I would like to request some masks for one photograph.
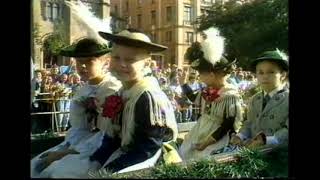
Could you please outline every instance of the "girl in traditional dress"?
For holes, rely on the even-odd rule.
[[[195,103],[200,109],[200,116],[197,123],[186,136],[179,150],[179,152],[183,160],[200,159],[210,155],[212,151],[222,148],[228,145],[230,133],[239,131],[242,120],[242,111],[240,95],[237,88],[227,82],[228,75],[232,72],[233,65],[235,61],[229,62],[226,58],[222,56],[224,49],[224,39],[219,35],[219,31],[212,27],[204,31],[206,38],[202,43],[196,42],[186,51],[186,59],[188,59],[192,62],[191,67],[199,72],[201,81],[205,83],[207,86],[196,98]]]

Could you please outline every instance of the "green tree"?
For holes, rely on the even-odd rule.
[[[56,22],[54,25],[55,29],[52,35],[46,40],[44,44],[44,48],[45,48],[54,56],[58,56],[60,52],[60,50],[64,47],[68,45],[67,42],[66,44],[67,38],[64,23],[60,22]]]
[[[245,3],[241,3],[241,1],[235,0],[231,0],[223,5],[219,4],[216,4],[212,6],[207,16],[201,16],[199,23],[199,30],[203,30],[211,26],[218,27],[222,34],[226,39],[226,54],[231,59],[238,58],[240,66],[247,68],[250,60],[252,60],[264,51],[278,48],[288,52],[288,0],[254,0],[251,2]]]

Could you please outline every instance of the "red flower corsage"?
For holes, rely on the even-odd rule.
[[[105,103],[103,105],[103,110],[102,115],[103,117],[107,117],[113,119],[114,119],[119,112],[121,112],[124,106],[124,105],[123,101],[121,97],[116,95],[112,95],[107,97],[106,96]]]
[[[218,98],[219,96],[220,98],[219,89],[209,87],[209,88],[204,89],[202,92],[202,97],[208,102],[212,102]]]

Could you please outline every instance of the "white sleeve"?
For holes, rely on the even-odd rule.
[[[79,143],[80,141],[86,137],[87,137],[92,133],[88,130],[90,129],[85,128],[81,128],[71,127],[68,131],[67,136],[66,134],[65,141],[69,143],[71,144],[69,145],[75,145]]]
[[[243,133],[238,133],[237,135],[242,141],[247,139],[249,137],[247,136]]]
[[[279,144],[279,143],[278,139],[274,136],[267,136],[266,139],[266,144],[268,145],[272,145]]]

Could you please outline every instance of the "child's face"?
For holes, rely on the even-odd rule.
[[[126,46],[118,45],[117,44],[113,46],[112,54],[112,58],[110,64],[110,71],[116,74],[117,77],[120,81],[125,82],[140,79],[143,77],[143,70],[145,65],[145,61],[150,58],[148,51],[140,48],[135,48]]]
[[[286,72],[282,71],[281,69],[276,63],[268,61],[264,61],[259,63],[258,63],[256,67],[256,74],[258,82],[262,89],[266,91],[270,91],[278,87],[282,84],[285,79],[286,75]]]
[[[85,76],[88,76],[89,79],[94,78],[102,74],[104,74],[103,73],[102,69],[105,63],[105,60],[103,56],[99,57],[83,57],[77,58],[77,65],[79,70],[81,69],[83,65],[85,65],[85,69],[86,71]]]

